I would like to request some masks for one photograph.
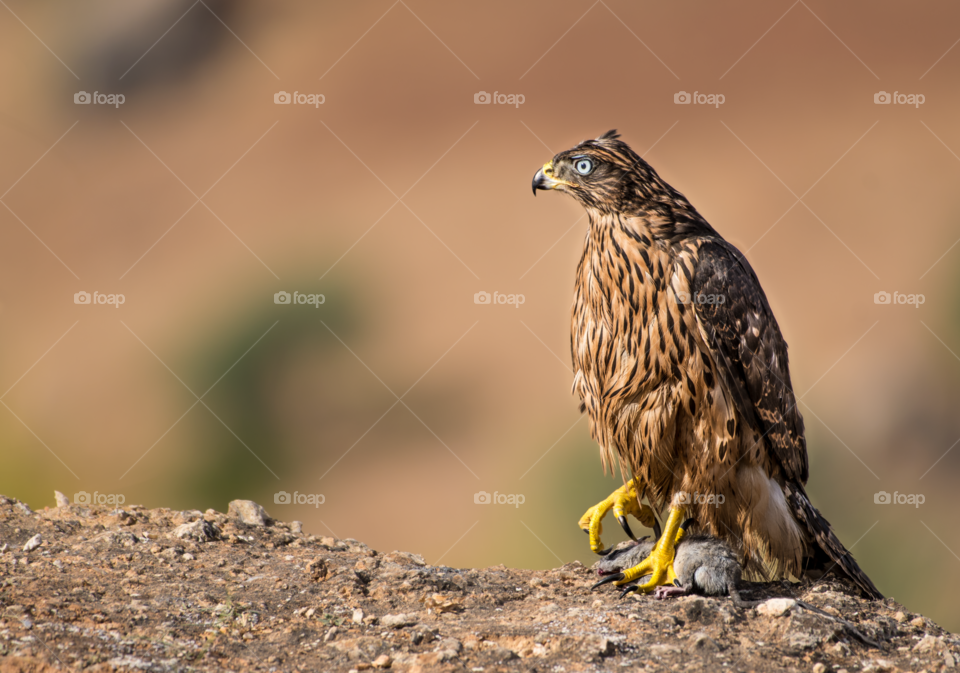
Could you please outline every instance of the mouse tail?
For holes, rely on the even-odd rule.
[[[834,615],[832,615],[804,601],[797,600],[797,605],[816,614],[823,616],[841,625],[854,637],[865,645],[878,649],[882,649],[880,644],[864,635],[850,622]]]

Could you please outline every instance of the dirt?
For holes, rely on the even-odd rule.
[[[737,609],[728,598],[683,597],[662,602],[643,596],[620,600],[610,586],[591,592],[596,573],[576,562],[545,571],[506,568],[464,569],[429,565],[419,556],[405,552],[380,553],[355,540],[313,536],[302,532],[300,524],[271,520],[257,504],[236,500],[224,513],[129,507],[123,509],[67,504],[34,512],[23,503],[0,495],[0,671],[109,670],[152,671],[376,671],[587,671],[642,670],[953,671],[960,660],[960,638],[891,600],[873,602],[860,599],[853,588],[831,579],[807,584],[759,583],[744,591],[744,598],[788,597],[803,600],[852,622],[864,635],[881,643],[881,650],[863,645],[835,622],[794,605],[779,615],[767,608]]]

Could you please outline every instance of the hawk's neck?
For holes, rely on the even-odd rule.
[[[719,235],[693,207],[688,204],[660,203],[649,203],[629,208],[619,212],[607,212],[592,208],[587,209],[592,236],[602,235],[614,228],[622,230],[642,245],[648,246],[658,243],[675,243],[701,237],[718,237]]]

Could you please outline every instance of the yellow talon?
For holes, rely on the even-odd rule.
[[[649,556],[636,566],[622,572],[622,578],[613,583],[617,586],[622,586],[648,575],[652,576],[648,582],[636,588],[638,592],[645,593],[650,592],[658,586],[673,584],[676,577],[673,566],[676,543],[684,536],[684,531],[681,527],[684,517],[684,508],[676,507],[670,510],[665,529]]]
[[[640,503],[636,488],[632,480],[616,490],[606,499],[587,510],[578,523],[579,527],[589,533],[591,550],[596,553],[602,552],[604,548],[601,540],[602,528],[602,520],[612,508],[614,516],[618,519],[627,515],[632,515],[649,528],[653,528],[656,522],[655,516],[650,508]]]

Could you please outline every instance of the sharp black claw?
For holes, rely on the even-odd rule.
[[[619,598],[621,600],[631,593],[637,592],[639,588],[638,585],[630,585],[622,589],[620,593]]]
[[[591,590],[595,589],[600,586],[609,583],[618,581],[624,578],[624,573],[615,573],[617,574],[612,574],[605,577],[596,583],[591,587]]]
[[[609,554],[613,551],[614,548],[607,548],[596,552],[598,555],[605,556]]]
[[[636,537],[633,533],[625,516],[622,515],[617,517],[617,519],[623,529],[626,533],[633,541],[637,541]]]

